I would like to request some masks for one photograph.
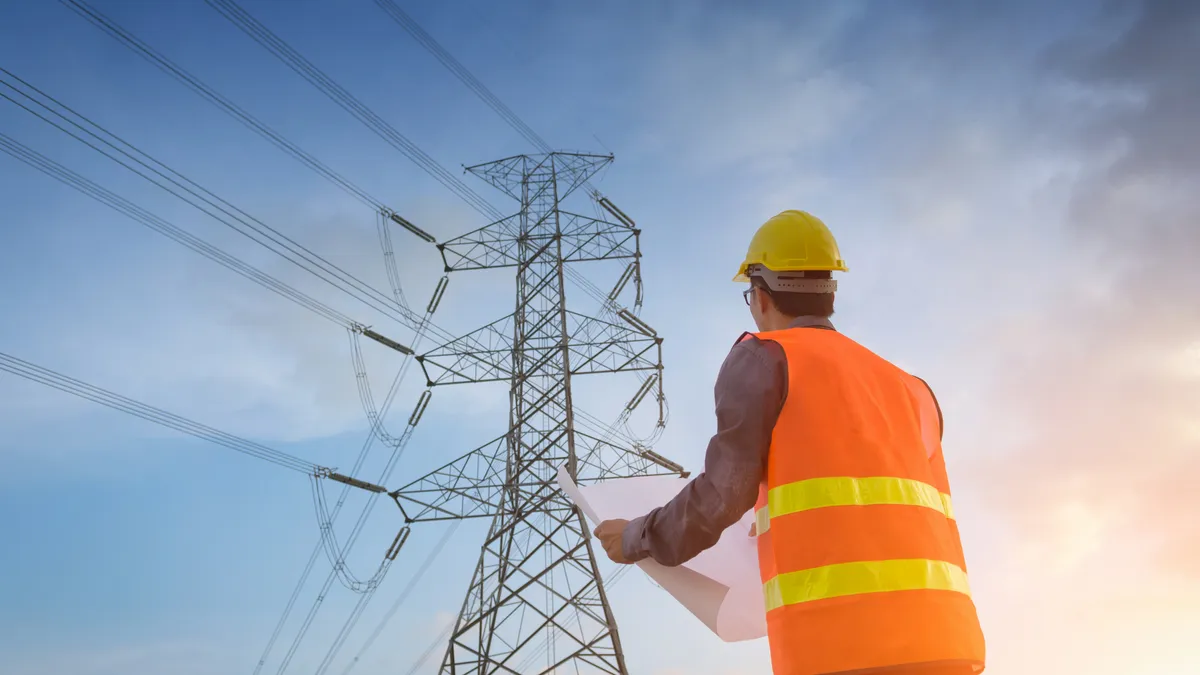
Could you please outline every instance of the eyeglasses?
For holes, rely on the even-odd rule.
[[[742,295],[747,306],[750,306],[750,299],[751,295],[754,291],[761,290],[769,294],[771,290],[757,286],[752,286],[744,291]]]

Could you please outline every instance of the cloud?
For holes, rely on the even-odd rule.
[[[101,387],[239,435],[284,442],[326,437],[366,425],[346,330],[163,238],[127,223],[114,223],[118,231],[124,225],[138,248],[116,254],[103,272],[92,276],[85,263],[57,306],[47,303],[37,321],[44,339],[13,354]],[[261,218],[281,230],[390,297],[391,293],[371,215],[308,202],[294,205],[297,213],[266,213]],[[184,218],[177,222],[286,283],[405,344],[413,344],[411,333],[295,266],[201,219]],[[21,398],[5,413],[16,427],[72,419],[94,412],[91,404],[48,391]],[[440,263],[433,249],[414,251],[409,240],[395,236],[398,263],[410,303],[420,311],[440,272]],[[374,399],[380,406],[403,358],[370,340],[360,340]],[[393,425],[401,424],[424,382],[420,367],[413,363],[398,399]],[[425,338],[422,348],[436,344],[435,338]],[[146,435],[164,433],[147,425]]]
[[[428,638],[432,638],[441,635],[443,631],[453,625],[458,620],[458,615],[444,610],[435,611],[431,621],[427,625]]]
[[[650,131],[646,140],[693,169],[706,170],[740,166],[763,172],[781,168],[791,170],[797,153],[827,143],[850,124],[869,94],[861,83],[831,63],[825,49],[860,10],[853,4],[818,11],[801,19],[794,17],[739,17],[733,22],[720,11],[703,15],[684,14],[665,35],[666,43],[653,51],[644,78],[643,114]],[[806,40],[792,39],[800,23],[805,25]]]
[[[1191,258],[1200,244],[1200,155],[1189,147],[1196,141],[1183,132],[1200,113],[1200,85],[1187,73],[1200,54],[1200,10],[1187,4],[1146,3],[1131,25],[1112,42],[1088,51],[1076,48],[1052,62],[1080,88],[1109,89],[1116,86],[1137,92],[1141,105],[1105,105],[1080,120],[1079,142],[1088,147],[1122,147],[1121,153],[1107,162],[1092,163],[1073,186],[1064,224],[1068,241],[1085,263],[1073,271],[1081,276],[1041,290],[1044,307],[1030,310],[1021,327],[991,345],[1006,367],[997,389],[997,413],[1023,426],[1026,439],[1005,456],[985,485],[1042,541],[1058,542],[1058,554],[1098,562],[1115,549],[1132,545],[1143,548],[1158,574],[1200,578],[1200,522],[1189,515],[1200,511],[1200,492],[1188,487],[1200,473],[1200,441],[1193,422],[1200,407],[1200,381],[1193,364],[1200,333],[1200,269]]]

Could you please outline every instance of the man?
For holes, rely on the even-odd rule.
[[[742,336],[723,363],[715,388],[717,431],[708,445],[704,471],[668,504],[636,520],[602,522],[595,532],[612,561],[627,564],[649,557],[667,566],[680,565],[716,543],[723,531],[754,507],[758,549],[774,675],[968,675],[984,671],[984,641],[967,583],[966,570],[941,449],[942,415],[930,387],[835,330],[830,320],[836,286],[832,271],[848,271],[834,238],[823,222],[806,212],[786,211],[765,222],[755,235],[734,281],[750,282],[744,295],[759,332]]]

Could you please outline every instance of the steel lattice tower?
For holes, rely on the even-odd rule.
[[[661,340],[649,326],[614,301],[631,279],[636,279],[640,306],[639,229],[605,197],[596,200],[614,219],[591,218],[563,209],[563,201],[613,158],[573,153],[553,153],[517,156],[467,169],[520,202],[518,213],[439,245],[448,272],[477,269],[516,268],[516,310],[510,315],[418,356],[430,386],[499,381],[510,382],[510,420],[508,433],[392,493],[408,522],[492,516],[493,520],[441,666],[441,673],[627,673],[616,623],[609,607],[587,523],[559,490],[555,476],[564,464],[579,484],[622,476],[683,474],[682,468],[637,443],[629,448],[579,430],[572,402],[572,378],[588,374],[642,371],[642,384],[626,408],[626,415],[652,391],[657,391],[660,427],[663,421]],[[565,281],[570,263],[628,258],[629,264],[604,306],[605,320],[568,310]]]

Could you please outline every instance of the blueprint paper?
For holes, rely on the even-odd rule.
[[[680,567],[667,567],[649,559],[636,563],[643,571],[724,641],[732,642],[756,639],[766,636],[765,606],[759,574],[755,539],[748,535],[755,516],[750,512],[723,533],[717,544]],[[558,484],[572,501],[595,526],[606,520],[615,519],[631,520],[667,503],[687,485],[688,480],[669,476],[638,477],[608,480],[584,487],[576,486],[563,466],[558,473]]]

